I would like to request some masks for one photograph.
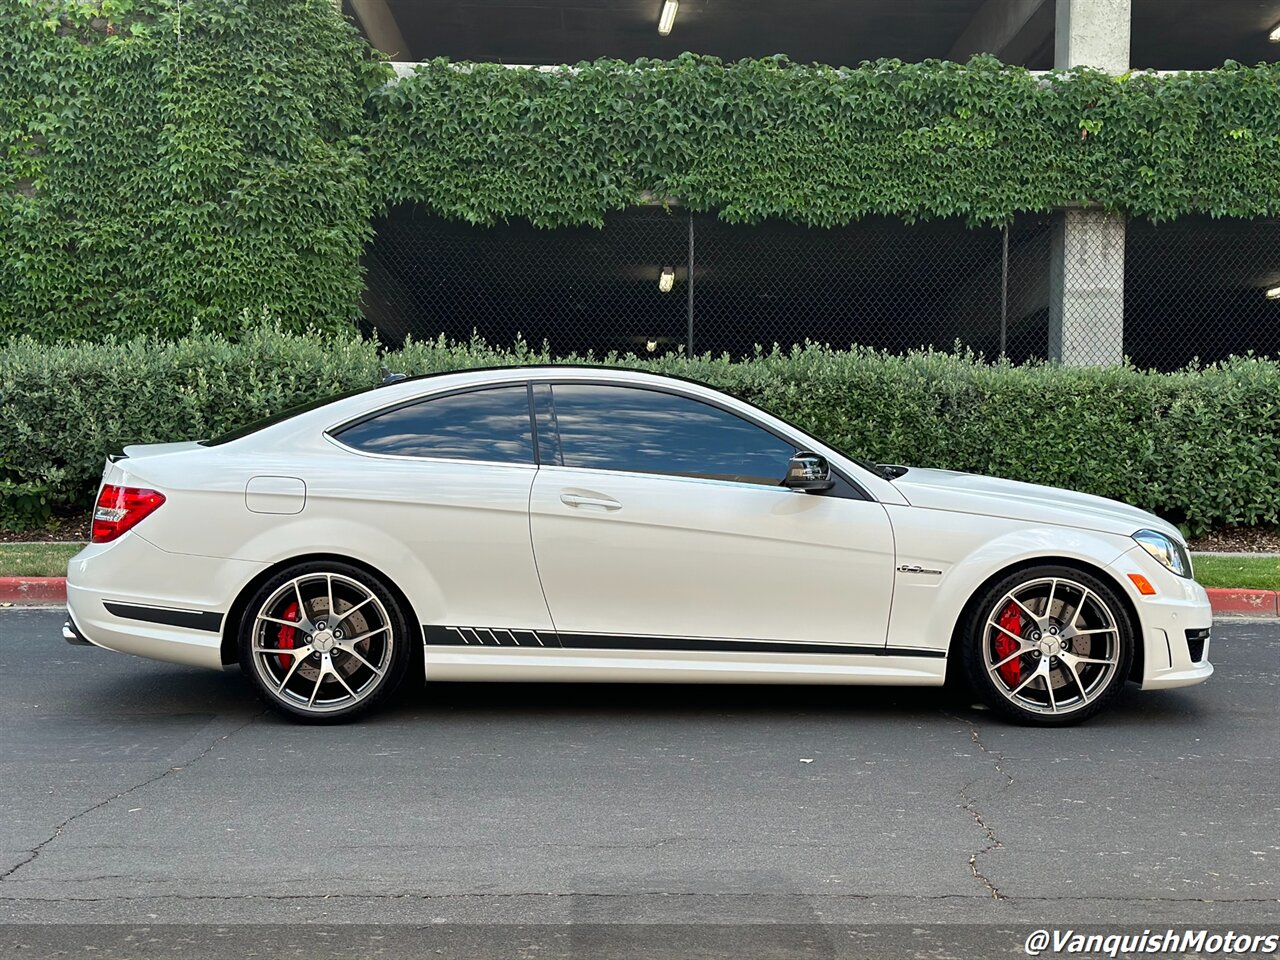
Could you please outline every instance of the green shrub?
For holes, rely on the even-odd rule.
[[[1215,525],[1280,523],[1280,363],[1246,358],[1168,375],[1120,368],[988,365],[971,356],[926,352],[902,356],[808,345],[787,351],[762,351],[744,362],[712,357],[608,358],[604,360],[703,381],[759,405],[851,453],[875,460],[965,470],[1082,490],[1152,509],[1196,533]],[[413,343],[382,357],[377,345],[354,338],[291,334],[267,327],[248,329],[237,343],[200,333],[178,340],[144,339],[50,346],[23,339],[0,352],[0,522],[39,522],[30,497],[35,492],[52,508],[83,508],[90,502],[107,453],[129,443],[206,437],[316,397],[378,382],[381,365],[413,374],[480,366],[548,362],[548,355],[520,343],[511,351],[483,344]]]

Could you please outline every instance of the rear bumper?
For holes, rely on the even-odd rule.
[[[253,562],[167,553],[131,532],[109,544],[91,544],[69,562],[67,584],[68,620],[62,636],[72,643],[88,643],[102,648],[172,662],[220,670],[223,619],[244,584],[264,567]]]
[[[68,610],[68,616],[64,623],[62,630],[62,636],[69,644],[81,646],[92,646],[93,644],[80,632]]]

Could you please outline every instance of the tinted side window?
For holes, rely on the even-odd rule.
[[[559,438],[563,466],[673,475],[776,485],[782,481],[794,446],[737,416],[700,401],[646,389],[584,384],[558,384],[553,387],[555,423]]]
[[[416,457],[445,458],[530,464],[534,462],[528,387],[521,385],[478,390],[435,398],[391,410],[337,431],[334,436],[349,446],[371,453]]]

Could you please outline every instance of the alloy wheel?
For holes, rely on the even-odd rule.
[[[298,713],[318,715],[347,711],[377,692],[392,667],[396,641],[392,620],[382,600],[368,586],[344,574],[322,571],[298,575],[277,586],[259,607],[252,622],[250,639],[251,664],[266,692]]]
[[[1045,577],[1023,581],[999,598],[989,609],[982,630],[983,664],[995,690],[1019,710],[1050,717],[1073,714],[1090,706],[1109,689],[1122,660],[1120,624],[1112,605],[1096,591],[1071,578]]]

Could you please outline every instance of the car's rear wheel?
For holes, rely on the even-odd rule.
[[[1001,713],[1022,723],[1053,726],[1077,723],[1097,713],[1119,692],[1129,674],[1135,641],[1126,608],[1114,588],[1093,575],[1067,567],[1045,566],[1018,571],[995,584],[978,599],[969,620],[962,655],[970,683],[979,698]]]
[[[240,663],[265,698],[276,708],[291,717],[312,722],[332,722],[349,719],[374,707],[392,693],[403,678],[410,656],[408,634],[403,614],[389,589],[371,574],[347,564],[310,562],[293,567],[268,580],[249,601],[239,632]]]

